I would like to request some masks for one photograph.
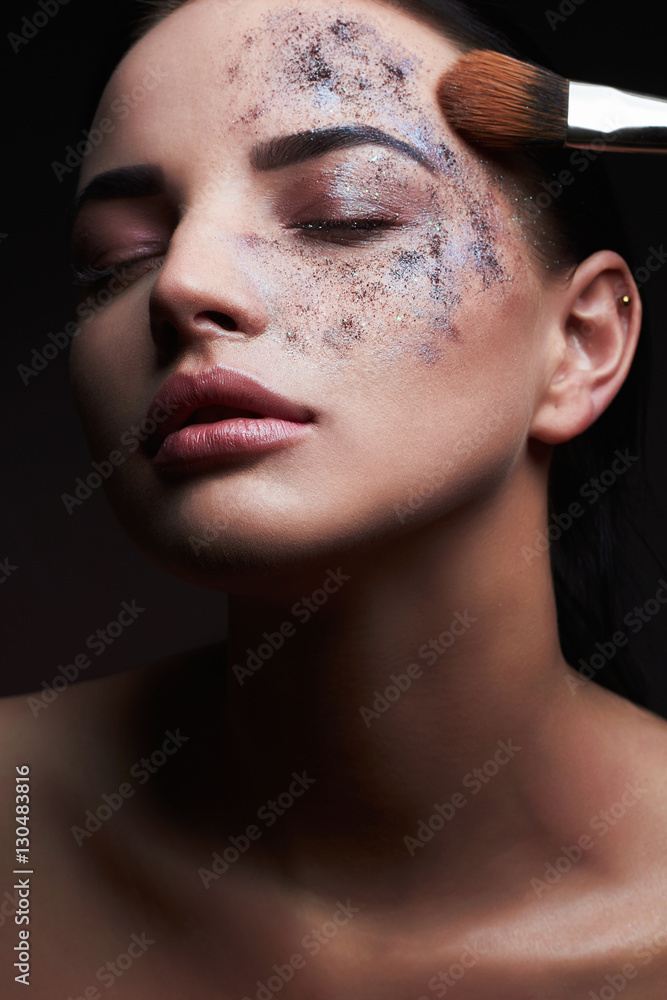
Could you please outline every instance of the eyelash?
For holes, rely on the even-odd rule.
[[[73,284],[79,288],[102,288],[115,276],[120,277],[120,272],[126,269],[144,267],[139,277],[159,266],[162,260],[163,254],[160,258],[145,256],[121,261],[106,269],[97,269],[91,266],[85,266],[81,268],[73,267]]]
[[[330,235],[328,242],[336,242],[349,245],[369,241],[389,230],[398,226],[397,217],[391,218],[325,219],[304,223],[298,223],[288,227],[312,236],[319,234],[320,239],[326,238],[321,234]],[[90,266],[85,266],[81,268],[73,267],[73,284],[80,288],[102,288],[122,270],[144,265],[144,273],[157,267],[156,257],[140,257],[119,262],[106,269],[97,269]],[[331,237],[331,234],[339,234],[338,239]]]
[[[308,235],[340,233],[342,238],[328,240],[332,242],[339,242],[343,244],[368,241],[375,238],[398,225],[397,217],[391,218],[333,219],[315,220],[308,223],[299,223],[289,227],[298,230]],[[351,233],[356,235],[345,237],[343,233]]]

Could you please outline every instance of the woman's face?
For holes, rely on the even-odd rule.
[[[292,3],[288,0],[193,0],[146,35],[113,74],[93,124],[102,138],[83,163],[80,191],[102,172],[141,167],[91,188],[74,229],[75,266],[118,273],[108,288],[103,278],[82,290],[87,320],[72,349],[72,380],[95,460],[111,466],[105,488],[122,523],[140,546],[174,573],[233,590],[233,579],[320,559],[426,519],[451,515],[474,499],[491,497],[506,480],[525,446],[540,375],[540,279],[514,208],[514,190],[452,134],[436,102],[436,81],[458,56],[452,45],[430,28],[372,0]],[[165,385],[173,375],[207,373],[208,383],[231,384],[227,369],[245,373],[296,405],[287,438],[269,422],[271,444],[226,452],[203,434],[193,447],[145,438],[150,426],[177,431],[152,401],[171,399]],[[187,419],[209,425],[235,414],[218,409],[208,398]]]

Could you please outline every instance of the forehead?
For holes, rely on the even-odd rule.
[[[191,0],[150,31],[127,55],[109,81],[97,115],[112,122],[102,147],[84,165],[81,178],[85,180],[104,164],[104,168],[143,158],[155,149],[166,150],[170,142],[204,157],[206,144],[212,152],[223,138],[236,137],[242,150],[245,139],[322,127],[343,122],[374,124],[420,147],[431,157],[444,139],[454,141],[436,102],[437,80],[459,55],[451,42],[430,27],[375,0],[349,0],[331,5],[314,0],[275,2],[271,0]]]

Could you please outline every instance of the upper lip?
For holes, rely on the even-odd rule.
[[[166,380],[151,403],[146,419],[158,425],[146,442],[146,447],[150,454],[155,454],[164,440],[169,434],[186,426],[194,413],[202,407],[215,406],[227,407],[247,411],[247,416],[272,417],[298,423],[305,423],[312,419],[312,412],[305,407],[268,388],[251,375],[223,366],[218,366],[192,373],[176,373]],[[161,410],[168,415],[159,423],[157,413]],[[222,413],[220,419],[226,419]]]

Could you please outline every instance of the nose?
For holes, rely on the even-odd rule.
[[[224,338],[243,339],[260,335],[267,327],[268,313],[256,276],[243,256],[242,244],[247,247],[249,241],[235,239],[234,235],[221,236],[219,232],[202,232],[201,226],[185,228],[182,223],[174,234],[164,263],[152,288],[149,305],[151,335],[161,355],[169,360],[186,349],[204,356],[214,342]]]

